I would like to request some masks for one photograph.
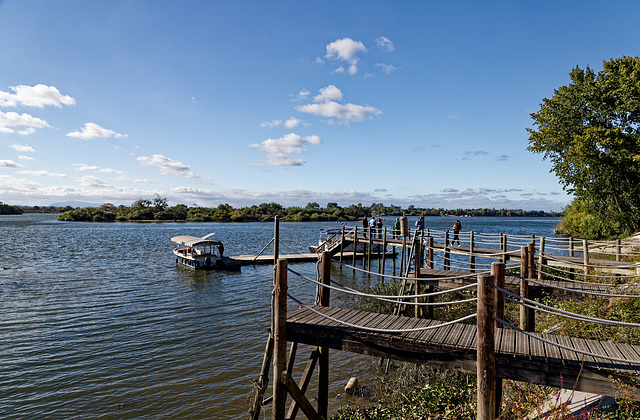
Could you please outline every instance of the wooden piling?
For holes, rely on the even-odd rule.
[[[420,295],[420,275],[422,263],[421,239],[417,234],[414,240],[413,246],[414,254],[414,268],[415,286],[414,290],[416,295]],[[418,305],[420,299],[416,297],[414,300],[415,305],[414,308],[415,309],[414,313],[416,318],[420,317],[421,313],[421,306]]]
[[[621,239],[616,239],[616,261],[621,261]]]
[[[544,266],[546,265],[546,262],[543,256],[543,255],[545,251],[545,237],[543,236],[541,237],[540,238],[539,253],[538,262],[538,268],[537,275],[538,281],[542,281],[543,277]]]
[[[434,269],[434,248],[433,250],[434,243],[434,239],[432,236],[428,236],[428,249],[427,253],[428,257],[428,266],[430,269]]]
[[[495,278],[495,283],[497,287],[504,289],[505,285],[506,271],[506,264],[498,262],[493,262],[491,268],[491,273]],[[496,287],[495,292],[495,318],[504,320],[504,309],[505,303],[504,296],[504,292],[500,291]],[[495,415],[497,419],[500,413],[501,403],[503,391],[502,386],[502,378],[496,376],[496,384],[495,391],[496,395],[495,400]],[[495,319],[495,329],[503,328],[503,324]],[[506,240],[506,234],[505,236],[505,242]]]
[[[287,344],[286,333],[287,307],[287,260],[282,260],[278,259],[276,265],[276,281],[274,293],[274,318],[273,322],[274,326],[273,332],[274,336],[274,350],[273,363],[274,375],[272,418],[274,420],[283,420],[285,415],[285,408],[287,393],[286,388],[281,379],[286,367],[286,348]]]
[[[588,267],[589,263],[589,252],[588,241],[587,239],[583,239],[583,253],[584,273],[586,274],[590,274],[591,272],[590,267]]]
[[[340,265],[340,269],[342,270],[343,255],[344,251],[345,237],[345,226],[343,225],[341,229],[341,240],[340,255],[339,260],[341,264]]]
[[[519,296],[527,299],[529,294],[527,278],[528,279],[530,275],[529,258],[529,252],[527,246],[521,246],[521,267],[520,274],[521,272],[520,285],[520,291]],[[520,328],[526,331],[530,331],[529,324],[529,318],[528,314],[527,307],[520,305],[519,310],[519,318]]]
[[[325,419],[328,418],[328,401],[329,379],[329,348],[325,347],[319,347],[318,374],[318,408],[317,412],[320,417]],[[321,262],[321,284],[329,286],[331,279],[331,256],[330,252],[323,252]],[[320,306],[329,306],[330,300],[330,289],[326,287],[320,287]]]
[[[381,273],[384,273],[385,269],[386,252],[387,244],[387,227],[383,228],[383,241],[382,260],[382,266]],[[384,277],[382,277],[382,281],[384,282]]]
[[[528,278],[533,280],[535,273],[535,243],[533,242],[528,245],[527,255],[528,257],[528,264],[529,268],[528,273],[529,273]],[[531,332],[535,332],[535,310],[531,308],[526,308],[527,319],[527,323],[528,329],[525,331]],[[524,297],[528,298],[529,296],[528,284],[527,286],[527,296]]]
[[[358,227],[356,226],[354,230],[354,241],[353,246],[352,261],[353,273],[355,273],[356,255],[357,251],[358,237]]]
[[[495,354],[495,331],[494,327],[495,305],[495,277],[487,274],[479,274],[478,280],[477,323],[477,420],[494,420],[496,409],[496,377]]]
[[[269,377],[268,379],[268,374],[271,363],[273,353],[274,341],[273,336],[270,332],[265,349],[260,375],[255,384],[257,388],[256,394],[254,400],[253,405],[249,412],[249,420],[259,420],[260,416],[260,412],[263,405],[264,394],[268,385]]]
[[[451,270],[450,263],[449,240],[449,232],[447,229],[445,232],[444,246],[443,263],[443,269],[446,270]]]

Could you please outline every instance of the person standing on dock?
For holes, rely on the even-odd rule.
[[[377,234],[378,238],[382,238],[383,226],[382,220],[379,218],[377,218],[376,225],[377,230]]]
[[[368,223],[367,219],[366,214],[364,217],[363,215],[362,222],[363,232],[366,238],[367,234]]]
[[[452,228],[454,236],[451,242],[452,247],[456,241],[458,242],[458,246],[460,246],[459,234],[459,230],[460,232],[462,226],[460,221],[458,220],[457,219]]]
[[[395,239],[399,237],[400,235],[400,221],[397,217],[393,226],[393,239]]]
[[[374,216],[373,215],[369,221],[369,223],[370,233],[372,238],[375,237],[376,229],[376,220]]]
[[[424,220],[423,216],[419,216],[419,217],[415,224],[416,227],[418,232],[420,232],[424,230]]]

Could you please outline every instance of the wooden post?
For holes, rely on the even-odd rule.
[[[621,241],[620,239],[616,239],[616,261],[621,261]]]
[[[434,243],[434,239],[432,236],[428,236],[428,267],[431,269],[435,268],[434,267],[434,248],[433,250]]]
[[[475,264],[474,247],[474,231],[470,231],[470,248],[469,271],[473,273],[474,271],[475,273]]]
[[[328,408],[329,371],[329,348],[321,347],[319,349],[318,374],[318,411],[319,416],[325,419],[327,418]],[[322,256],[321,264],[322,268],[321,275],[321,283],[324,285],[330,285],[331,263],[331,256],[329,252],[324,252]],[[330,288],[320,287],[320,306],[329,306],[330,300]]]
[[[589,263],[589,254],[588,241],[587,239],[583,239],[583,256],[584,270],[585,274],[590,274],[590,268],[588,267]]]
[[[354,235],[353,250],[352,261],[353,273],[355,273],[356,255],[358,240],[358,227],[356,226],[354,230]]]
[[[450,263],[449,242],[449,230],[446,230],[445,233],[444,246],[443,265],[443,269],[446,270],[450,270]]]
[[[382,260],[382,266],[381,273],[383,273],[384,275],[385,267],[386,256],[387,240],[387,227],[383,228],[383,236],[384,234],[383,241]],[[384,282],[384,277],[382,277],[382,281]]]
[[[402,243],[402,249],[400,265],[400,272],[402,276],[404,272],[405,257],[406,245],[406,236],[403,236]]]
[[[493,262],[491,268],[491,273],[495,278],[495,282],[497,287],[504,289],[505,285],[506,267],[505,263]],[[504,320],[504,292],[495,289],[495,317]],[[496,403],[495,417],[498,418],[500,413],[502,394],[502,378],[496,376],[496,397],[495,399]],[[495,328],[503,328],[503,324],[496,320],[495,323]],[[505,243],[506,241],[506,234],[505,236]]]
[[[502,258],[502,262],[506,264],[509,260],[509,257],[507,253],[508,252],[507,241],[507,234],[503,235],[502,244],[502,249],[503,253]]]
[[[574,257],[574,247],[573,236],[570,236],[569,239],[569,257]],[[574,268],[572,267],[567,271],[571,272],[569,274],[569,278],[570,280],[574,280]]]
[[[495,290],[494,288],[495,280],[494,276],[486,274],[479,274],[478,280],[477,323],[477,420],[494,420],[496,409],[496,397],[495,393],[496,387],[495,344],[494,315],[495,317]]]
[[[373,229],[370,229],[370,233],[368,238],[367,255],[367,271],[371,271],[371,252],[373,237]],[[364,269],[364,265],[363,263],[363,267]]]
[[[415,295],[420,295],[420,269],[422,265],[422,261],[421,238],[417,235],[415,236],[413,245],[414,249],[414,263],[415,291]],[[413,299],[415,304],[414,309],[415,317],[417,318],[421,315],[420,312],[421,307],[417,305],[419,303],[419,299],[417,297]]]
[[[527,278],[529,278],[529,263],[528,248],[525,246],[521,246],[521,269],[520,288],[520,292],[519,294],[521,297],[528,298],[528,285]],[[521,305],[520,305],[519,309],[520,317],[520,328],[526,331],[529,331],[528,323],[528,319],[527,308]]]
[[[274,219],[274,264],[276,263],[279,258],[279,216],[275,216]]]
[[[287,394],[286,389],[281,380],[282,374],[285,370],[287,360],[286,357],[286,347],[287,343],[286,336],[287,302],[287,260],[282,260],[278,259],[276,265],[276,281],[274,293],[274,326],[273,330],[274,334],[274,350],[273,363],[274,375],[272,418],[274,420],[283,420],[285,415],[285,406]]]
[[[538,268],[537,277],[539,282],[543,279],[543,275],[544,265],[546,264],[546,260],[544,259],[543,255],[545,251],[545,237],[544,236],[540,237],[539,255],[538,262]]]
[[[528,254],[529,278],[534,278],[535,270],[534,271],[535,263],[535,243],[531,242],[528,246]],[[534,309],[526,308],[527,319],[527,323],[528,329],[525,331],[534,332],[535,330],[535,313]],[[523,297],[529,298],[528,281],[527,283],[527,295]]]
[[[268,385],[268,373],[273,353],[274,340],[272,335],[270,332],[269,335],[266,346],[260,375],[256,382],[257,390],[253,405],[249,412],[249,420],[259,420],[261,408],[262,408],[264,394]]]
[[[341,240],[340,259],[340,263],[344,262],[343,261],[344,246],[345,240],[345,227],[343,224],[341,231]],[[340,264],[340,268],[342,271],[342,264]]]
[[[420,258],[421,264],[420,266],[421,268],[425,266],[425,264],[424,257],[425,257],[424,253],[424,249],[421,245],[420,249],[421,249],[421,254]],[[421,232],[420,245],[424,244],[425,231],[424,230]]]

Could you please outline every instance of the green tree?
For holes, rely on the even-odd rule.
[[[532,114],[534,128],[529,130],[529,151],[541,154],[552,163],[552,168],[566,191],[574,195],[581,211],[596,217],[603,223],[599,234],[607,234],[620,229],[637,231],[640,226],[640,58],[624,56],[604,62],[603,70],[597,73],[588,67],[584,70],[577,67],[570,72],[571,83],[556,89],[551,99],[543,99],[540,110]],[[573,221],[572,226],[580,225]],[[566,232],[579,234],[585,232]]]

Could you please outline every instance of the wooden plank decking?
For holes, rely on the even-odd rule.
[[[535,333],[530,334],[559,344],[600,355],[621,358],[628,362],[620,362],[581,354],[574,351],[559,348],[516,331],[508,329],[496,329],[496,353],[497,375],[502,378],[558,387],[571,388],[582,391],[615,395],[612,380],[608,377],[618,378],[628,384],[631,378],[640,382],[640,346],[634,346]],[[317,314],[303,306],[289,314],[287,321],[287,340],[311,345],[416,363],[423,363],[472,373],[476,373],[476,325],[455,324],[435,329],[411,332],[394,332],[372,331],[351,327]],[[313,309],[322,314],[344,322],[385,330],[418,328],[442,324],[438,321],[383,314],[373,314],[368,312],[331,307],[314,306]]]

